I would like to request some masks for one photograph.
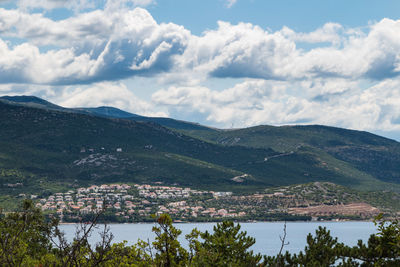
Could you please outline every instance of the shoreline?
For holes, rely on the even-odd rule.
[[[286,224],[293,223],[334,223],[355,222],[368,222],[373,223],[372,219],[368,220],[326,220],[316,221],[318,220],[312,221],[299,220],[293,221],[233,221],[236,223],[243,224],[243,223],[247,224],[266,223],[288,223]],[[106,223],[100,222],[102,223],[97,223],[97,225],[116,225],[137,224],[154,224],[157,222],[127,222],[123,223],[113,222]],[[173,222],[173,224],[215,224],[220,222],[222,221],[216,221],[212,222]],[[80,222],[60,222],[59,225],[76,225],[80,224]]]

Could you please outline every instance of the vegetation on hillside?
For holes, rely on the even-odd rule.
[[[3,171],[16,170],[27,176],[42,178],[53,181],[69,181],[73,184],[76,179],[80,184],[107,182],[146,182],[156,179],[166,182],[201,188],[207,184],[207,188],[231,190],[235,192],[235,188],[254,190],[261,187],[296,184],[314,181],[329,181],[348,186],[366,189],[374,185],[384,185],[382,182],[355,169],[344,162],[327,162],[322,154],[316,157],[314,151],[307,148],[300,148],[292,153],[281,153],[265,147],[260,148],[214,144],[183,135],[154,123],[137,122],[123,119],[111,119],[70,112],[0,103],[0,146],[1,150],[0,167]],[[232,180],[234,176],[249,174],[240,182]],[[2,180],[0,184],[7,183]]]
[[[2,266],[161,266],[165,267],[174,266],[398,266],[400,262],[400,221],[384,221],[377,217],[376,222],[378,232],[370,236],[368,243],[358,242],[357,246],[351,247],[338,242],[337,238],[332,237],[326,228],[319,228],[314,235],[309,234],[307,238],[307,244],[303,251],[298,254],[284,253],[281,249],[277,256],[263,256],[255,253],[250,249],[256,241],[253,237],[249,237],[246,232],[240,231],[240,225],[232,222],[221,222],[216,225],[213,232],[201,232],[195,229],[185,237],[189,243],[189,250],[184,249],[178,239],[182,231],[173,226],[171,218],[166,214],[160,215],[157,219],[153,231],[156,236],[154,242],[140,240],[135,244],[129,247],[126,242],[118,243],[112,243],[113,237],[107,225],[101,233],[101,240],[95,246],[91,245],[88,239],[94,228],[99,215],[93,218],[92,224],[80,225],[72,242],[68,241],[60,230],[57,221],[47,222],[39,210],[34,208],[32,202],[24,201],[22,209],[18,212],[0,216],[0,262]],[[284,249],[286,232],[282,239],[282,247]]]
[[[1,149],[0,166],[4,171],[17,170],[24,174],[39,177],[45,177],[54,181],[77,180],[82,184],[86,182],[127,181],[137,182],[155,179],[172,183],[179,183],[185,185],[197,185],[212,184],[218,186],[235,184],[230,178],[243,173],[239,169],[249,161],[256,161],[275,153],[271,150],[265,149],[231,148],[210,144],[179,134],[155,124],[134,122],[125,120],[115,120],[96,117],[86,115],[0,104],[1,116],[0,145]]]
[[[399,212],[400,210],[400,193],[388,191],[374,192],[376,191],[358,191],[339,185],[327,182],[315,182],[311,183],[294,185],[269,188],[265,189],[265,193],[269,194],[280,193],[294,196],[297,202],[301,202],[305,203],[309,206],[325,204],[326,205],[332,205],[356,203],[364,202],[378,208],[382,212],[386,213]],[[288,204],[287,207],[295,207],[295,205]]]
[[[181,131],[185,134],[204,140],[228,146],[241,146],[257,148],[270,148],[283,154],[290,153],[297,153],[305,149],[309,151],[315,159],[324,158],[320,161],[327,167],[341,169],[345,168],[347,173],[350,171],[357,177],[369,178],[373,177],[381,181],[399,183],[400,181],[400,145],[398,142],[366,132],[343,129],[318,125],[300,126],[284,126],[278,127],[262,125],[243,129],[223,130],[201,130],[193,129]]]
[[[242,192],[261,192],[266,188],[314,182],[329,182],[367,193],[364,198],[371,202],[375,200],[368,191],[385,191],[400,192],[400,146],[398,142],[368,133],[323,126],[262,126],[233,130],[219,130],[166,118],[150,118],[142,117],[109,107],[79,110],[63,108],[36,97],[23,96],[19,97],[1,97],[0,104],[0,203],[6,203],[8,207],[15,207],[15,196],[22,194],[32,194],[44,196],[70,188],[95,184],[120,182],[125,183],[149,183],[158,181],[168,185],[175,185],[208,190]],[[394,192],[381,197],[378,204],[383,206],[398,196]]]

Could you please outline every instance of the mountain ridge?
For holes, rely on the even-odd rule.
[[[24,105],[28,106],[41,108],[79,113],[105,117],[106,118],[111,118],[128,119],[136,121],[151,122],[157,123],[166,127],[170,127],[175,129],[186,130],[196,129],[197,130],[204,130],[213,129],[210,127],[201,125],[197,123],[190,122],[164,117],[148,117],[128,112],[111,106],[89,107],[67,108],[56,105],[40,98],[35,96],[24,96],[4,96],[0,97],[0,101],[5,101],[10,104]]]

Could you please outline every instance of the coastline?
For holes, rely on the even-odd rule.
[[[355,223],[360,222],[373,222],[373,219],[363,220],[349,220],[345,219],[347,220],[300,220],[284,221],[280,220],[274,221],[239,221],[241,220],[236,221],[234,220],[235,223],[244,224],[271,223],[338,223],[351,222]],[[154,224],[157,222],[155,221],[153,222],[122,222],[124,223],[116,222],[102,222],[96,224],[98,225],[119,225],[138,224],[143,225]],[[188,221],[180,221],[178,222],[174,221],[173,224],[215,224],[220,222],[222,221],[207,221],[209,222],[195,221],[190,222]],[[59,225],[76,225],[81,223],[83,222],[60,222]]]

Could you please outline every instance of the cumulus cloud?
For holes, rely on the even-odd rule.
[[[213,91],[208,88],[199,86],[195,87],[178,87],[172,86],[165,90],[161,90],[153,94],[152,99],[157,105],[167,106],[172,114],[188,114],[195,113],[202,114],[208,122],[215,123],[226,126],[232,124],[244,126],[255,125],[269,120],[273,116],[263,116],[269,112],[273,113],[277,111],[276,106],[285,104],[282,101],[288,102],[284,93],[287,88],[279,82],[272,83],[262,80],[251,80],[235,85],[234,87],[220,91]]]
[[[75,55],[73,49],[64,49],[56,51],[50,51],[46,53],[41,53],[37,47],[26,43],[14,47],[11,50],[5,42],[0,41],[0,83],[36,83],[40,84],[63,83],[64,80],[70,83],[72,79],[86,79],[94,74],[101,63],[97,60],[92,60],[88,54]]]
[[[396,103],[400,103],[400,38],[400,20],[384,19],[363,29],[350,29],[335,23],[328,23],[312,32],[296,32],[286,27],[276,31],[270,31],[249,23],[218,22],[218,27],[195,36],[182,26],[171,23],[157,23],[148,11],[139,7],[152,4],[153,0],[130,0],[108,1],[104,8],[77,13],[65,20],[53,20],[40,13],[29,13],[29,8],[38,8],[46,3],[56,8],[67,3],[59,0],[41,0],[37,1],[21,0],[19,4],[25,3],[26,9],[0,10],[0,93],[19,92],[21,87],[28,85],[32,93],[39,92],[38,86],[44,88],[42,94],[62,105],[79,106],[113,105],[139,114],[156,115],[169,115],[189,120],[193,118],[219,126],[249,126],[259,124],[278,124],[319,123],[361,129],[400,130],[400,109]],[[152,83],[158,81],[164,89],[152,94],[152,101],[139,100],[120,80],[136,76],[153,77]],[[204,86],[204,80],[215,78],[240,78],[242,82],[221,91],[216,91]],[[81,3],[84,7],[92,1],[77,0],[68,3]],[[161,106],[166,112],[156,113]],[[59,90],[52,90],[55,85]],[[12,89],[7,85],[12,83]]]
[[[170,113],[182,119],[189,119],[184,115],[191,116],[196,113],[205,123],[227,127],[234,125],[242,127],[264,124],[282,125],[287,124],[323,124],[363,130],[378,130],[391,131],[400,130],[400,109],[398,105],[400,98],[400,79],[394,80],[390,79],[379,83],[364,90],[360,89],[360,85],[352,81],[348,82],[344,80],[333,80],[327,83],[321,81],[317,82],[276,82],[261,80],[249,80],[222,91],[213,91],[205,87],[170,87],[153,94],[152,99],[156,104],[167,107]],[[318,91],[331,93],[322,93],[318,95]],[[315,87],[321,89],[316,91]]]
[[[373,80],[382,80],[400,75],[400,39],[395,37],[400,34],[400,21],[385,19],[371,26],[365,33],[356,29],[345,29],[340,24],[328,23],[311,33],[297,33],[286,27],[279,31],[271,32],[249,23],[241,23],[234,25],[227,22],[218,22],[218,29],[210,30],[197,37],[183,27],[172,23],[157,23],[147,10],[140,8],[130,9],[118,6],[128,1],[114,1],[116,10],[96,10],[76,15],[62,21],[54,21],[41,14],[31,14],[16,10],[0,9],[0,31],[1,35],[28,40],[20,46],[10,47],[3,41],[0,47],[7,56],[0,67],[3,71],[12,70],[14,74],[1,82],[28,82],[48,84],[87,83],[104,80],[116,80],[137,75],[158,75],[166,72],[169,80],[181,76],[200,81],[210,77],[256,78],[260,79],[290,81],[330,77],[353,79],[367,78]],[[298,42],[324,43],[324,45],[309,49],[302,49],[297,46]],[[50,51],[42,51],[42,46],[55,47]],[[47,65],[49,59],[54,56],[52,63]],[[60,71],[65,68],[66,72]]]
[[[110,38],[113,28],[113,21],[101,11],[95,11],[77,15],[66,20],[56,21],[50,19],[39,13],[30,14],[16,10],[10,10],[0,9],[0,32],[4,36],[8,36],[15,37],[27,40],[27,43],[38,46],[51,45],[63,48],[66,47],[71,48],[73,47],[90,46],[95,48],[96,44],[100,45]]]
[[[168,113],[155,105],[153,102],[144,100],[138,97],[123,82],[101,82],[88,85],[70,86],[48,86],[29,84],[0,84],[0,95],[33,95],[44,99],[64,107],[74,108],[77,107],[88,107],[111,106],[140,115],[146,116],[167,117]]]
[[[218,29],[205,32],[203,36],[191,38],[190,42],[185,52],[179,59],[182,66],[187,68],[190,67],[196,71],[201,71],[215,77],[243,77],[273,79],[280,79],[281,73],[280,69],[285,59],[288,60],[297,56],[296,46],[294,42],[284,37],[280,32],[269,34],[259,27],[246,23],[240,23],[236,26],[226,22],[218,22]]]
[[[133,10],[116,12],[108,14],[99,10],[84,14],[62,21],[52,21],[38,14],[32,15],[13,10],[0,12],[0,30],[9,35],[32,40],[33,43],[25,43],[10,48],[5,42],[0,40],[0,53],[4,56],[0,61],[0,82],[7,83],[27,82],[43,84],[65,84],[88,83],[95,81],[120,79],[136,75],[149,75],[166,71],[172,67],[174,56],[183,53],[190,33],[182,27],[174,24],[157,24],[150,14],[145,9],[137,8]],[[45,52],[40,52],[40,45],[58,45],[64,48],[56,49]],[[72,43],[72,47],[67,46]]]
[[[193,38],[181,58],[183,65],[189,66],[195,70],[201,70],[214,77],[226,77],[257,78],[273,80],[292,80],[325,77],[366,78],[378,80],[398,75],[400,40],[393,37],[400,34],[400,21],[385,19],[372,26],[367,34],[362,34],[358,31],[348,31],[343,35],[339,34],[344,29],[339,25],[330,23],[312,33],[306,34],[297,34],[287,28],[274,32],[269,32],[251,24],[241,23],[235,25],[225,22],[219,22],[218,29],[206,32],[203,36]],[[307,50],[298,48],[296,41],[316,43],[321,42],[330,42],[332,46],[323,46]]]
[[[353,35],[359,32],[357,31],[353,31],[347,32],[349,33],[344,32],[344,27],[337,23],[326,23],[324,26],[312,32],[308,33],[297,33],[291,29],[287,27],[283,27],[281,31],[285,36],[297,42],[316,43],[330,43],[336,46],[341,44],[344,41],[347,34]]]

